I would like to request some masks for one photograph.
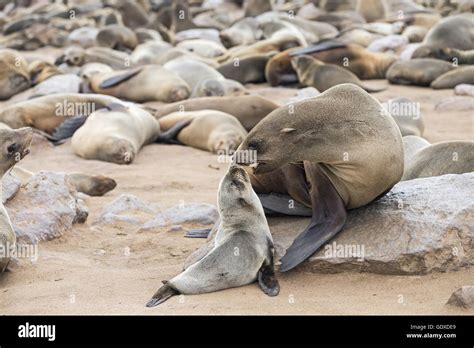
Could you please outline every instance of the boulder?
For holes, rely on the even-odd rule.
[[[88,211],[84,202],[78,198],[77,192],[73,186],[69,181],[68,176],[64,173],[41,172],[36,174],[30,179],[28,183],[20,188],[13,197],[8,200],[5,205],[13,225],[19,243],[34,244],[41,240],[50,240],[59,236],[71,229],[72,225],[76,223],[83,223],[87,219]]]
[[[474,308],[474,286],[470,285],[471,286],[464,286],[453,292],[447,303],[448,304],[454,306],[470,309]]]
[[[2,203],[4,204],[9,200],[17,193],[20,188],[21,184],[21,182],[18,178],[11,174],[11,172],[7,172],[3,177],[2,182]]]
[[[435,105],[435,110],[442,111],[459,111],[474,110],[474,98],[467,96],[461,96],[455,95],[457,96],[452,96],[445,98]]]
[[[474,172],[458,175],[448,175],[404,181],[394,186],[390,192],[377,201],[363,207],[349,211],[346,224],[339,234],[299,267],[314,272],[328,272],[357,271],[384,274],[400,274],[419,275],[437,271],[450,271],[474,264],[474,188]],[[288,226],[270,224],[271,230],[275,229],[274,237],[277,253],[280,258],[296,236],[296,232],[301,232],[309,220],[284,218]]]

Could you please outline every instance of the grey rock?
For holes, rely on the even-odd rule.
[[[81,79],[77,75],[71,74],[62,74],[53,76],[38,84],[33,90],[33,96],[37,97],[51,94],[64,93],[79,93],[80,89]]]
[[[357,271],[384,274],[425,274],[435,271],[450,271],[474,264],[474,183],[474,172],[460,175],[447,175],[400,182],[386,195],[377,201],[365,206],[348,212],[348,217],[344,230],[300,266],[304,269],[314,272],[326,272]],[[277,254],[282,255],[296,236],[295,232],[304,229],[309,220],[288,220],[288,228],[278,230],[274,237]]]
[[[20,188],[21,184],[20,180],[10,173],[8,173],[3,176],[2,183],[2,203],[4,204],[9,200],[17,193]]]
[[[467,96],[452,96],[443,99],[439,103],[435,105],[435,109],[439,111],[457,111],[474,110],[474,98]]]
[[[80,202],[77,196],[77,192],[69,180],[67,175],[63,173],[41,172],[34,175],[27,184],[21,187],[18,191],[5,205],[10,217],[15,231],[17,235],[17,240],[21,243],[34,244],[41,240],[50,240],[60,236],[69,230],[74,223],[83,222],[87,219],[88,212],[84,202]]]
[[[152,205],[133,195],[123,194],[117,198],[106,206],[100,216],[94,221],[94,225],[119,225],[126,224],[140,226],[145,222],[152,218],[157,212],[156,208]]]
[[[471,286],[464,286],[453,292],[447,303],[447,304],[468,309],[474,308],[474,285],[469,285]]]
[[[192,224],[211,225],[215,223],[219,215],[215,206],[207,203],[189,203],[185,204],[180,204],[162,211],[151,220],[144,224],[143,229],[152,229],[172,225],[178,225],[187,223]]]
[[[474,85],[466,84],[460,84],[455,87],[454,92],[457,95],[465,96],[469,96],[474,97]]]

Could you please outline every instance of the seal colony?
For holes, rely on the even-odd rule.
[[[17,161],[27,154],[32,133],[58,146],[69,146],[79,164],[92,160],[134,166],[142,148],[152,143],[181,145],[223,156],[233,161],[218,186],[217,199],[220,218],[212,230],[189,230],[187,237],[208,237],[207,243],[189,256],[183,272],[165,282],[146,305],[155,307],[175,295],[201,294],[257,282],[266,295],[276,296],[279,292],[273,253],[273,240],[266,216],[281,215],[311,217],[308,226],[295,239],[281,260],[281,273],[297,267],[344,228],[348,211],[367,205],[386,194],[399,181],[449,174],[460,174],[474,171],[474,142],[453,140],[431,144],[424,136],[427,125],[420,112],[415,101],[401,94],[383,103],[376,96],[392,84],[418,86],[432,93],[439,89],[451,89],[463,99],[474,97],[474,4],[463,2],[413,0],[393,1],[380,0],[277,2],[269,0],[220,1],[85,1],[49,2],[32,0],[0,4],[0,158],[2,175],[9,171],[25,184],[34,174],[18,166],[12,170],[14,153]],[[93,196],[105,195],[118,184],[113,178],[79,172],[67,174],[77,191]],[[6,210],[1,206],[0,246],[15,243],[15,234]],[[284,87],[299,93],[285,105],[271,99]],[[0,271],[4,270],[10,259],[0,256]],[[262,96],[254,86],[272,87]],[[300,91],[304,87],[312,88],[310,95]],[[235,246],[241,251],[239,258],[234,256]]]

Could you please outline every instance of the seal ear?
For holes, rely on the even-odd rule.
[[[294,128],[282,128],[280,131],[280,133],[290,133],[292,132],[297,130]]]

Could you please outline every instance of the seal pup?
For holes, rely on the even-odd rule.
[[[227,79],[215,69],[201,62],[183,58],[179,58],[170,61],[163,65],[164,68],[175,73],[189,85],[191,89],[191,98],[195,97],[212,96],[224,96],[241,94],[246,91],[245,87],[237,81]]]
[[[427,140],[419,136],[413,135],[409,135],[407,136],[403,136],[402,141],[403,141],[404,155],[404,166],[405,170],[410,166],[416,152],[422,149],[431,145]]]
[[[225,78],[234,80],[239,82],[243,84],[248,83],[260,83],[266,81],[265,76],[265,68],[268,61],[272,53],[268,54],[259,54],[253,55],[240,59],[237,61],[229,62],[218,67],[217,71],[221,73]]]
[[[447,72],[443,74],[434,80],[430,85],[431,88],[436,89],[441,89],[454,88],[458,85],[463,84],[474,84],[474,66],[463,66],[456,69]]]
[[[326,64],[308,55],[301,55],[293,58],[291,61],[293,68],[297,73],[299,81],[305,86],[310,86],[315,88],[319,91],[322,92],[336,85],[346,83],[352,83],[362,88],[368,92],[378,92],[384,89],[374,89],[363,85],[356,75],[347,70],[336,65]]]
[[[252,188],[248,174],[239,166],[233,165],[220,182],[218,192],[218,206],[220,217],[220,223],[208,252],[183,272],[163,284],[145,306],[150,307],[159,305],[171,297],[180,294],[189,295],[205,293],[246,285],[258,281],[260,287],[267,296],[274,296],[278,295],[280,287],[274,271],[273,252],[273,241],[261,203]],[[239,251],[236,256],[235,250]]]
[[[268,200],[261,200],[265,209],[294,216],[289,206],[289,199],[312,209],[312,219],[310,224],[295,240],[282,259],[281,271],[288,271],[302,262],[343,228],[346,218],[346,210],[364,206],[389,191],[401,179],[403,172],[403,146],[400,132],[395,122],[376,99],[359,87],[352,84],[341,84],[330,89],[313,98],[295,103],[291,109],[286,106],[278,108],[267,116],[252,129],[235,154],[235,162],[253,169],[252,185],[258,194],[279,193],[281,197],[273,196]],[[248,152],[257,152],[256,160],[248,156]]]
[[[92,113],[87,119],[84,125],[76,131],[72,137],[71,146],[75,154],[86,159],[95,159],[120,164],[131,164],[141,148],[145,145],[155,142],[160,133],[160,127],[156,119],[143,109],[135,105],[126,106],[122,104],[112,103],[105,108]]]
[[[210,97],[193,98],[174,103],[159,106],[158,109],[151,111],[154,116],[159,119],[166,115],[174,112],[195,111],[210,109],[220,111],[236,117],[247,131],[251,130],[257,123],[272,111],[279,107],[279,105],[270,100],[258,95],[243,95],[242,96]]]
[[[62,74],[58,67],[48,62],[39,60],[34,60],[36,61],[31,62],[28,67],[30,76],[31,84],[34,85],[44,81],[50,77]]]
[[[186,99],[190,96],[190,87],[185,80],[171,70],[158,65],[150,64],[131,69],[97,74],[89,76],[90,89],[96,93],[110,95],[118,98],[140,103],[150,101],[174,102]]]
[[[221,31],[219,36],[222,43],[226,48],[230,48],[236,46],[246,46],[254,43],[261,38],[262,32],[259,27],[259,22],[255,18],[251,17],[247,17],[238,21],[229,27]]]
[[[434,144],[423,148],[414,154],[406,167],[403,175],[402,180],[410,180],[418,178],[437,176],[448,174],[462,174],[474,171],[474,142],[470,141],[447,141]]]
[[[19,52],[9,49],[0,49],[0,100],[8,99],[14,95],[29,88],[31,84],[29,74],[27,62]]]
[[[442,47],[442,48],[427,46],[420,46],[412,53],[412,58],[434,58],[443,60],[458,64],[466,64],[470,65],[474,64],[474,49],[465,51],[452,48]]]
[[[5,129],[0,129],[0,147],[1,151],[0,160],[0,174],[2,179],[8,170],[29,153],[29,149],[32,139],[33,134],[30,128],[22,128],[17,130]],[[9,216],[2,202],[0,200],[0,273],[3,273],[7,267],[10,261],[10,252],[14,250],[16,242],[16,236]],[[0,195],[2,191],[0,187]]]
[[[429,86],[437,78],[443,74],[456,68],[456,67],[447,62],[430,58],[419,58],[406,61],[399,61],[393,64],[388,70],[386,74],[386,77],[390,83],[395,84],[408,85]]]
[[[189,40],[185,40],[177,44],[176,47],[182,48],[189,51],[194,53],[202,57],[209,58],[213,58],[224,55],[227,51],[224,46],[214,41],[202,39],[191,39]]]
[[[129,54],[124,52],[105,47],[93,47],[85,49],[81,47],[72,46],[65,49],[64,54],[57,58],[54,64],[59,65],[65,63],[71,66],[82,66],[88,63],[102,63],[108,65],[114,69],[123,69],[129,67],[131,62]]]
[[[176,112],[166,115],[159,120],[161,130],[164,132],[158,137],[158,142],[171,143],[179,143],[196,148],[218,154],[232,154],[247,135],[247,131],[243,127],[237,118],[231,115],[220,111],[212,110],[202,110],[198,111]]]
[[[98,46],[106,47],[117,50],[122,51],[126,51],[133,50],[138,44],[138,40],[136,35],[129,27],[113,24],[105,27],[100,30],[97,34],[96,39]]]

